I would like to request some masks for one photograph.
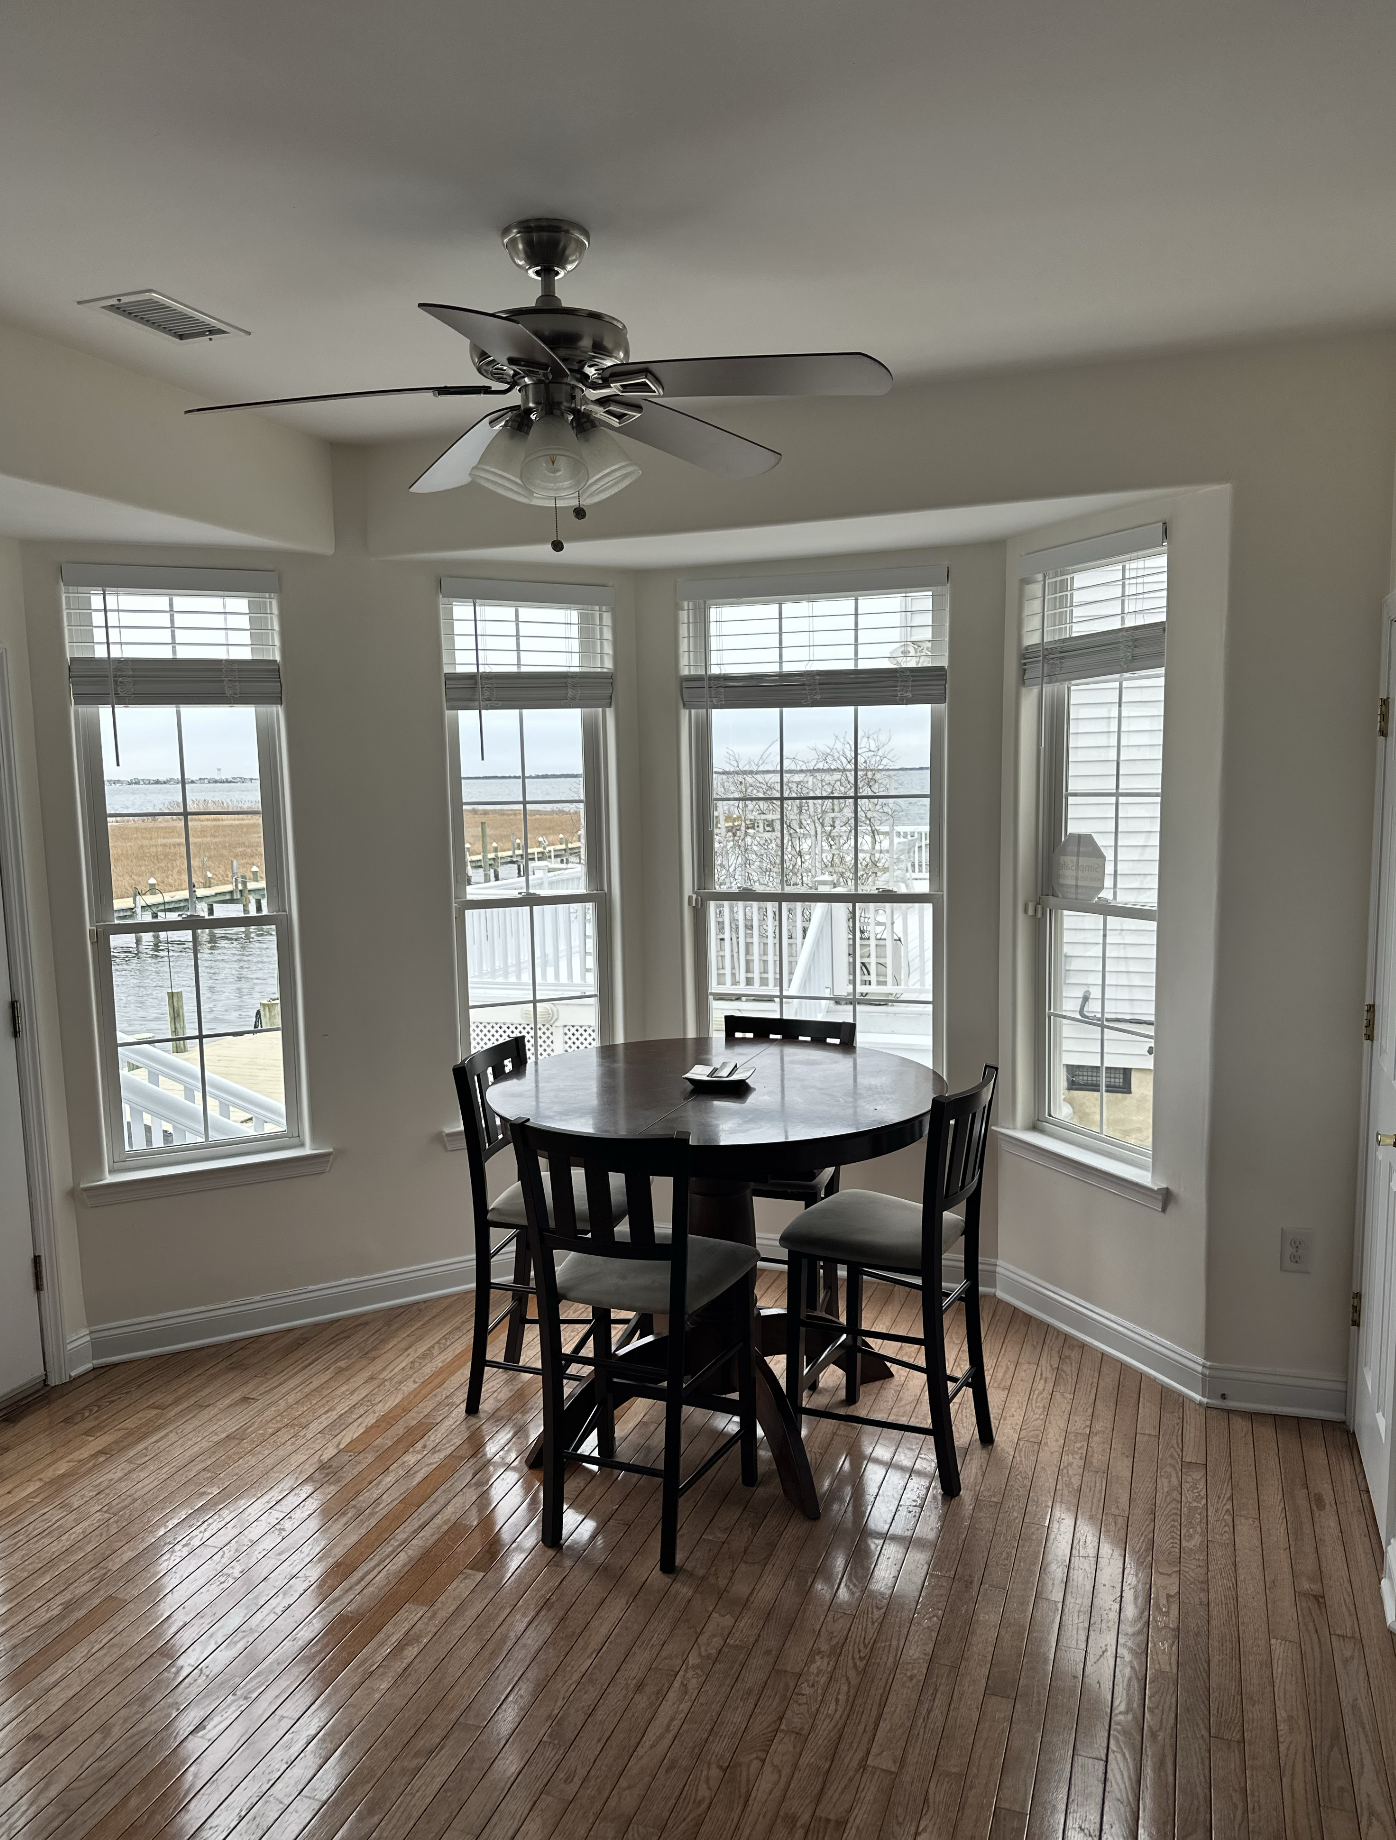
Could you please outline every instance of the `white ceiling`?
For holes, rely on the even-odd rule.
[[[420,298],[495,308],[522,300],[529,286],[498,249],[498,227],[521,213],[561,212],[590,226],[594,250],[564,296],[625,318],[637,356],[860,347],[888,361],[899,378],[1396,316],[1396,9],[1386,0],[991,0],[960,8],[914,0],[685,0],[685,4],[478,0],[244,0],[223,7],[184,0],[7,0],[0,10],[1,315],[218,397],[470,380],[464,342],[414,310]],[[76,299],[150,285],[251,330],[253,337],[182,347],[72,304]],[[351,440],[465,425],[460,405],[413,400],[299,412],[300,425]]]
[[[1157,492],[1133,492],[951,508],[795,523],[622,538],[589,540],[572,526],[566,527],[566,554],[572,562],[594,568],[647,569],[699,567],[781,559],[908,550],[993,541],[1065,520],[1159,497]],[[475,560],[561,567],[546,541],[535,545],[483,548],[451,553]]]

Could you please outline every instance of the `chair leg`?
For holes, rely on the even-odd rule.
[[[671,1318],[669,1325],[669,1356],[665,1404],[665,1424],[661,1516],[660,1566],[662,1573],[672,1574],[677,1570],[676,1556],[681,1474],[683,1391],[685,1372],[684,1323]]]
[[[467,1415],[477,1415],[480,1409],[492,1299],[490,1234],[487,1228],[484,1234],[476,1236],[476,1278],[473,1339],[465,1410]]]
[[[740,1449],[742,1483],[748,1487],[756,1486],[758,1478],[754,1346],[755,1324],[755,1287],[753,1274],[740,1286],[741,1306],[740,1332],[737,1359],[741,1440]]]
[[[924,1347],[930,1415],[942,1494],[947,1497],[958,1496],[961,1486],[948,1393],[943,1316],[939,1282],[926,1282],[923,1276],[922,1306]]]
[[[971,1390],[979,1439],[982,1445],[992,1445],[994,1436],[983,1356],[977,1251],[972,1257],[967,1244],[965,1257],[966,1275],[971,1286],[964,1300],[966,1332],[967,1358],[971,1371]]]
[[[849,1264],[847,1271],[846,1359],[845,1364],[845,1404],[854,1404],[859,1401],[861,1386],[861,1357],[862,1269]]]
[[[562,1360],[560,1331],[551,1334],[549,1323],[540,1324],[543,1414],[542,1468],[543,1472],[541,1539],[545,1546],[554,1548],[562,1546],[565,1466],[563,1455],[565,1445],[564,1422],[564,1372]],[[540,1303],[540,1317],[544,1313]]]
[[[508,1320],[504,1355],[505,1361],[518,1362],[522,1356],[528,1306],[528,1292],[515,1293]],[[513,1279],[517,1285],[529,1285],[531,1281],[531,1262],[524,1232],[520,1230],[517,1235]]]
[[[613,1458],[615,1453],[615,1412],[608,1371],[601,1363],[610,1359],[612,1352],[610,1311],[593,1310],[592,1352],[598,1364],[594,1370],[595,1393],[597,1403],[596,1430],[598,1455],[608,1459]]]
[[[804,1336],[802,1326],[802,1317],[805,1301],[806,1262],[800,1254],[792,1250],[788,1255],[787,1302],[786,1394],[798,1432],[802,1417]],[[813,1260],[807,1265],[810,1276],[817,1270]]]
[[[841,1315],[839,1300],[839,1267],[837,1261],[824,1261],[820,1267],[820,1293],[819,1308],[821,1313],[836,1319]]]

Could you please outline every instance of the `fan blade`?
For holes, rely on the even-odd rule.
[[[471,341],[493,358],[536,368],[545,368],[556,381],[568,381],[569,375],[565,367],[533,333],[509,319],[482,311],[431,303],[418,303],[421,309]]]
[[[492,417],[487,415],[451,444],[410,487],[410,491],[423,493],[448,490],[467,484],[471,470],[481,457],[497,430]]]
[[[200,406],[183,412],[190,415],[267,406],[284,406],[309,403],[426,393],[439,397],[511,394],[510,390],[487,385],[473,386],[448,385],[444,386],[409,386],[399,388],[316,394],[280,399],[264,399]]]
[[[892,388],[892,373],[877,360],[862,352],[837,353],[785,354],[641,361],[610,368],[601,379],[603,386],[624,389],[619,372],[650,372],[659,383],[666,397],[880,395]]]
[[[780,453],[710,423],[650,399],[624,398],[611,399],[640,412],[615,430],[624,437],[641,442],[717,474],[738,478],[752,477],[770,470],[781,461]]]

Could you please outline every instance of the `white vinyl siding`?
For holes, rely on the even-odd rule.
[[[1042,932],[1038,1112],[1040,1126],[1109,1145],[1141,1160],[1151,1155],[1154,1063],[1155,979],[1161,803],[1167,556],[1160,530],[1152,549],[1111,559],[1098,554],[1071,567],[1051,568],[1024,584],[1024,690],[1040,698]],[[1093,863],[1092,885],[1073,884],[1072,863]]]

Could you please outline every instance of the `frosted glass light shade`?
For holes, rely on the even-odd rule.
[[[534,495],[522,481],[521,468],[527,453],[528,437],[525,432],[506,426],[493,437],[469,475],[471,480],[515,501],[534,502]]]
[[[591,426],[579,432],[578,441],[588,473],[588,482],[581,490],[580,501],[583,506],[591,505],[618,492],[639,478],[641,470],[607,431],[597,426]]]
[[[554,413],[542,416],[536,421],[527,438],[527,451],[521,467],[521,481],[534,498],[549,500],[575,497],[587,484],[588,469],[575,433],[564,415]]]

